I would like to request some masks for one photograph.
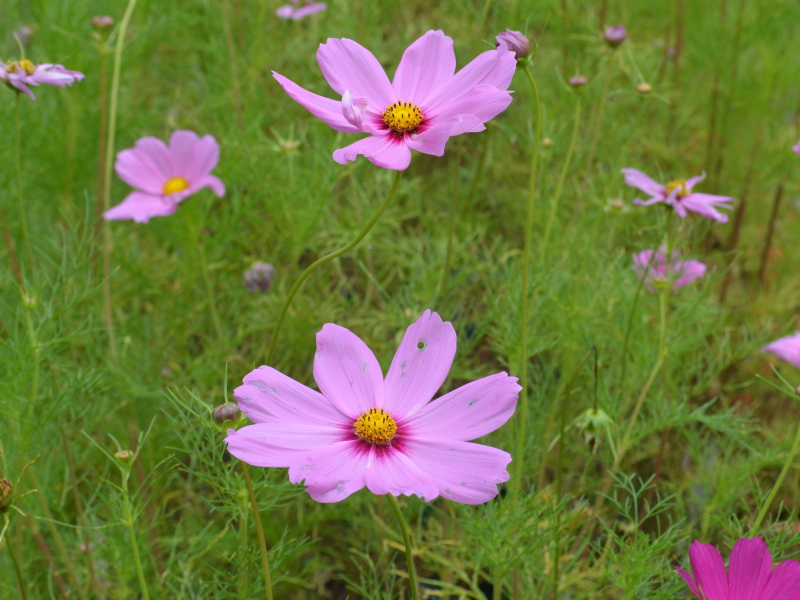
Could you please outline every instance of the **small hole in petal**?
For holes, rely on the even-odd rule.
[[[418,341],[417,346],[418,350],[422,350],[421,351],[426,349],[426,344],[423,340],[419,340],[421,341]]]

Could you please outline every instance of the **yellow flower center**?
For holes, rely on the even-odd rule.
[[[181,177],[170,178],[164,185],[163,188],[163,193],[165,196],[168,195],[183,191],[189,188],[190,184],[185,178]]]
[[[396,435],[399,430],[396,422],[389,413],[384,410],[373,407],[369,411],[365,412],[355,421],[353,425],[356,435],[367,442],[378,445],[388,444]]]
[[[390,128],[396,132],[401,133],[412,130],[419,126],[422,122],[424,117],[417,105],[409,102],[396,102],[388,107],[382,114],[382,121]]]
[[[36,66],[33,62],[27,59],[22,59],[19,61],[7,61],[7,71],[10,73],[16,73],[22,70],[25,74],[30,75],[34,74]]]
[[[684,179],[670,180],[665,186],[665,190],[667,195],[671,194],[675,189],[678,189],[677,198],[682,198],[690,194],[689,193],[686,187],[686,180]]]

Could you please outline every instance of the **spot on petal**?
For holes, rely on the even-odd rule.
[[[419,342],[418,340],[417,346],[418,350],[423,351],[426,349],[426,344],[424,340],[420,340]]]

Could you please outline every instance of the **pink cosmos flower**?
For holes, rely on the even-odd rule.
[[[316,58],[328,83],[342,97],[341,102],[311,93],[279,74],[273,73],[288,95],[337,131],[349,133],[369,133],[369,136],[333,153],[335,162],[346,164],[361,154],[380,167],[403,171],[410,165],[411,149],[441,157],[449,137],[469,132],[483,131],[485,123],[507,108],[511,101],[509,86],[516,67],[515,53],[502,44],[497,49],[484,52],[457,73],[452,40],[440,31],[429,31],[406,49],[391,83],[377,59],[366,49],[350,39],[330,39],[319,47]]]
[[[47,63],[36,65],[28,59],[22,59],[18,61],[10,61],[5,64],[0,63],[0,80],[19,91],[25,94],[34,101],[35,97],[29,86],[37,86],[41,84],[52,85],[59,87],[69,86],[76,81],[80,81],[86,77],[83,73],[66,69],[61,65]]]
[[[627,184],[652,196],[646,202],[637,198],[633,202],[638,205],[645,206],[660,202],[664,202],[674,208],[680,217],[687,217],[687,211],[691,211],[709,219],[724,223],[728,221],[728,216],[719,212],[715,206],[726,209],[732,209],[727,203],[736,201],[733,198],[715,195],[692,192],[693,187],[705,178],[705,173],[687,180],[682,179],[669,181],[666,185],[661,185],[642,172],[632,168],[622,169]]]
[[[678,289],[705,275],[707,268],[705,264],[694,260],[679,261],[679,251],[672,250],[668,261],[664,246],[661,246],[658,251],[648,250],[633,255],[634,264],[633,269],[640,278],[645,277],[645,284],[652,293],[661,285],[665,285],[673,289]]]
[[[498,429],[513,415],[520,389],[516,379],[501,372],[470,383],[430,402],[447,377],[456,351],[456,335],[452,325],[428,310],[407,330],[385,378],[374,355],[362,340],[343,327],[327,323],[317,335],[317,350],[314,361],[314,377],[321,394],[264,365],[247,375],[234,394],[241,408],[254,425],[228,431],[228,451],[246,463],[261,467],[287,467],[291,483],[304,482],[311,497],[318,502],[338,502],[366,486],[373,494],[416,495],[430,501],[439,496],[470,505],[486,502],[498,495],[497,485],[510,479],[506,469],[512,458],[507,452],[491,447],[468,442]]]
[[[276,14],[279,18],[295,20],[296,21],[304,18],[310,15],[326,10],[327,4],[320,2],[313,2],[309,0],[303,0],[302,5],[299,0],[289,0],[292,4],[284,5],[277,9]]]
[[[676,568],[690,589],[699,600],[800,600],[800,562],[788,559],[773,569],[771,555],[767,546],[760,537],[739,539],[733,547],[727,572],[722,556],[714,546],[696,541],[691,545],[689,553],[693,576],[679,567]]]
[[[103,216],[108,220],[132,220],[145,224],[151,217],[170,215],[176,211],[179,203],[204,188],[210,188],[219,198],[225,194],[225,187],[222,181],[210,172],[216,167],[219,157],[219,146],[214,137],[210,135],[199,137],[196,133],[186,130],[177,130],[172,133],[168,147],[160,138],[146,137],[137,141],[134,148],[118,152],[115,168],[119,178],[138,190],[129,194],[122,203],[105,212]]]
[[[800,368],[800,331],[792,335],[781,338],[761,348],[762,352],[768,353],[788,362],[794,366]]]

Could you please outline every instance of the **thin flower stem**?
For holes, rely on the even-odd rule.
[[[760,527],[771,505],[791,467],[794,458],[800,446],[800,426],[798,426],[794,441],[788,456],[778,477],[766,501],[762,507],[749,533],[749,538],[757,535]]]
[[[239,526],[240,546],[240,558],[242,566],[239,575],[239,599],[244,600],[247,598],[247,572],[245,556],[246,556],[247,540],[247,504],[249,497],[241,503],[240,509]]]
[[[464,219],[469,213],[477,188],[483,177],[486,159],[488,153],[489,141],[492,129],[488,127],[482,135],[482,146],[477,168],[464,204],[461,210],[460,218]]]
[[[21,598],[23,600],[27,600],[27,591],[19,559],[13,549],[13,545],[9,537],[6,544],[16,576]],[[8,522],[8,518],[6,515],[6,525]]]
[[[520,315],[520,379],[521,391],[518,411],[520,415],[517,446],[516,467],[514,479],[514,486],[520,488],[524,463],[524,454],[528,407],[527,382],[528,351],[527,344],[528,309],[528,289],[529,271],[531,259],[532,231],[534,216],[534,205],[537,167],[541,141],[541,107],[538,89],[530,68],[526,66],[524,71],[530,83],[533,93],[533,104],[535,119],[535,141],[531,161],[524,248]]]
[[[238,129],[241,131],[243,127],[242,118],[242,112],[240,88],[236,60],[235,48],[234,44],[231,24],[229,0],[222,0],[223,22],[228,53],[228,61],[230,66],[234,104],[237,120]]]
[[[124,504],[125,523],[129,532],[131,548],[139,582],[143,600],[149,600],[149,594],[141,562],[135,530],[133,513],[128,488],[128,482],[130,474],[130,467],[122,472],[122,488]]]
[[[189,234],[193,239],[197,252],[204,281],[208,301],[215,329],[219,340],[224,342],[224,332],[220,318],[217,311],[214,290],[203,246],[199,238],[200,233],[195,228],[188,210],[185,210],[186,227]]]
[[[454,189],[451,206],[447,248],[445,263],[442,275],[441,288],[440,295],[441,299],[440,304],[443,313],[447,309],[447,305],[449,288],[449,277],[452,254],[453,241],[455,234],[455,227],[458,216],[458,200],[461,158],[463,144],[460,138],[457,142]]]
[[[668,295],[671,288],[667,288],[659,293],[660,332],[659,349],[659,353],[663,362],[662,368],[663,384],[663,389],[665,396],[668,392],[668,379],[667,356],[667,335],[666,337],[667,327]],[[669,262],[669,253],[667,259]]]
[[[266,593],[267,600],[273,600],[270,567],[262,523],[247,463],[241,462],[253,512],[257,535],[260,548]]]
[[[390,493],[385,495],[389,500],[399,524],[404,542],[406,553],[407,567],[412,600],[419,600],[419,594],[413,555],[408,527],[396,498]]]
[[[603,85],[595,119],[592,137],[585,170],[583,187],[585,188],[588,182],[594,160],[603,120],[606,98],[611,77],[611,66],[614,54],[612,53],[605,65],[605,71],[603,79]]]
[[[397,171],[391,190],[375,214],[353,240],[341,248],[319,259],[305,269],[291,289],[280,311],[270,344],[267,356],[267,365],[271,365],[282,325],[289,307],[294,297],[303,283],[316,269],[330,261],[346,253],[358,245],[372,228],[391,203],[399,186],[403,171]]]
[[[15,119],[15,128],[16,132],[15,143],[15,159],[16,175],[18,195],[18,203],[20,215],[20,221],[31,269],[34,269],[34,261],[26,217],[24,205],[21,172],[21,128],[20,124],[21,120],[20,112],[21,92],[16,92]]]
[[[472,56],[476,53],[477,46],[481,39],[481,34],[486,23],[487,18],[492,4],[492,0],[485,0],[484,6],[482,11],[481,18],[477,26],[474,38]]]
[[[109,50],[105,39],[100,49],[99,83],[100,91],[99,103],[100,107],[100,115],[98,149],[99,161],[97,177],[97,194],[95,206],[95,220],[94,231],[95,243],[99,240],[104,220],[101,216],[105,206],[104,201],[105,165],[108,119],[108,87],[107,66]],[[97,249],[93,253],[92,266],[96,265]]]
[[[568,172],[578,133],[581,113],[581,99],[579,95],[576,104],[573,128],[564,164],[558,181],[556,190],[553,199],[550,212],[543,237],[541,251],[541,260],[544,261],[552,228],[555,218],[564,182]]]
[[[135,7],[137,0],[129,0],[126,10],[117,32],[110,98],[108,126],[108,132],[104,170],[103,193],[103,208],[107,211],[110,207],[111,183],[111,175],[114,153],[118,101],[122,54],[128,25]],[[111,290],[110,285],[110,268],[111,234],[109,222],[104,219],[103,228],[103,286],[104,308],[104,322],[109,340],[109,348],[112,358],[116,358],[117,353],[116,340],[113,328],[113,320]]]

